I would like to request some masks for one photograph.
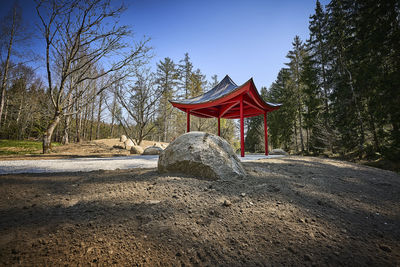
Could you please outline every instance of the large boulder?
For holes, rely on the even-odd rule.
[[[160,147],[156,146],[149,146],[151,147],[147,147],[142,154],[143,155],[160,155],[160,153],[164,150]]]
[[[268,153],[270,154],[268,155],[288,155],[288,153],[282,149],[274,149]]]
[[[138,146],[132,146],[130,150],[130,154],[142,154],[144,151],[142,147]]]
[[[121,135],[120,138],[120,142],[125,142],[127,139],[128,138],[124,135]]]
[[[130,139],[126,139],[128,140],[125,140],[124,145],[126,150],[130,150],[131,148],[132,147],[136,145],[134,141]]]
[[[226,180],[235,177],[241,177],[247,175],[239,159],[228,142],[222,138],[212,134],[201,132],[190,132],[180,136],[170,144],[161,154],[158,161],[158,169],[160,173],[171,172],[175,172],[193,175],[202,179],[213,180],[221,179]]]

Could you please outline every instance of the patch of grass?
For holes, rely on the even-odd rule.
[[[16,155],[33,154],[37,154],[41,153],[42,149],[42,143],[41,141],[19,140],[12,140],[2,139],[4,140],[0,140],[0,155]],[[61,145],[60,143],[56,142],[52,143],[52,147]]]

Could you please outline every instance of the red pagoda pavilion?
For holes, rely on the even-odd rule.
[[[257,90],[252,78],[240,86],[236,85],[227,74],[222,81],[209,91],[199,96],[193,98],[181,100],[171,100],[170,103],[175,107],[187,113],[187,132],[190,132],[190,115],[192,115],[203,118],[218,118],[218,136],[220,136],[220,118],[231,119],[240,119],[240,131],[241,153],[241,157],[244,157],[245,152],[244,143],[244,118],[256,116],[260,115],[264,115],[265,149],[265,155],[269,155],[268,154],[267,113],[278,109],[282,105],[267,102],[262,99]]]

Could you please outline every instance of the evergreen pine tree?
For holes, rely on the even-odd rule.
[[[289,152],[292,148],[293,139],[292,137],[294,133],[294,126],[296,118],[296,101],[295,96],[292,91],[292,88],[290,84],[290,71],[286,68],[282,68],[279,72],[276,81],[271,86],[267,95],[267,99],[265,100],[275,103],[281,103],[282,105],[279,110],[269,113],[268,114],[269,141],[273,148],[282,148]]]
[[[161,129],[163,129],[163,141],[166,142],[170,141],[169,136],[171,125],[170,123],[171,119],[172,107],[168,100],[170,100],[174,98],[176,92],[176,88],[178,84],[179,73],[176,64],[168,57],[161,61],[157,65],[156,82],[162,94],[159,104],[159,117],[161,121],[159,123]]]
[[[295,148],[297,152],[298,150],[297,139],[299,134],[300,140],[300,148],[302,153],[306,150],[304,149],[303,126],[303,119],[302,115],[304,111],[303,102],[303,86],[301,82],[302,63],[305,53],[304,45],[300,39],[299,36],[295,36],[294,40],[292,43],[293,48],[288,52],[287,57],[291,61],[285,64],[289,66],[290,82],[293,89],[293,93],[296,99],[296,104],[295,104],[297,111],[297,120],[294,124],[294,128]]]
[[[189,94],[189,89],[190,81],[193,70],[193,65],[190,60],[189,54],[185,52],[184,58],[178,62],[182,63],[178,65],[181,78],[180,86],[181,90],[182,90],[181,97],[188,98]]]

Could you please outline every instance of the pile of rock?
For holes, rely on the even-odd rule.
[[[160,154],[163,150],[164,149],[160,146],[152,145],[154,146],[147,147],[142,154],[143,155],[160,155]]]
[[[114,145],[114,149],[115,148],[125,149],[130,151],[130,154],[153,155],[159,155],[167,146],[167,144],[155,143],[151,146],[148,147],[144,149],[131,139],[128,139],[125,135],[121,135],[120,138],[120,143],[116,145]]]

